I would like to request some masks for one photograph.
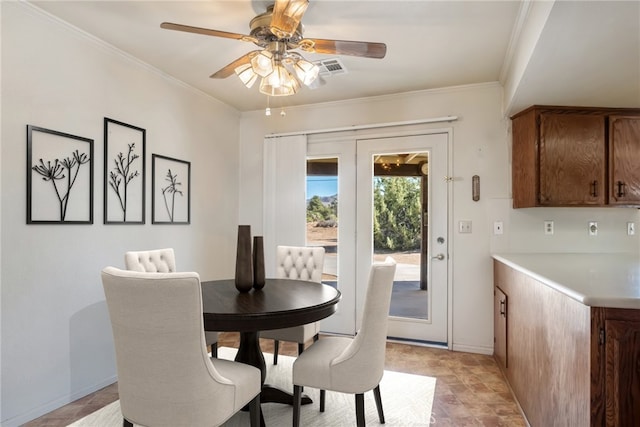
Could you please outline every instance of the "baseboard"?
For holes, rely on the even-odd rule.
[[[452,350],[462,352],[473,353],[487,355],[493,355],[493,347],[480,346],[476,346],[461,344],[457,344],[453,343]]]
[[[54,400],[46,404],[14,417],[0,422],[0,427],[18,427],[70,403],[84,397],[105,387],[112,384],[117,381],[117,377],[115,375],[93,385]]]

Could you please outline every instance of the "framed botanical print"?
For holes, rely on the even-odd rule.
[[[190,162],[155,154],[152,154],[152,224],[190,224]]]
[[[93,224],[93,139],[86,138],[27,124],[27,224]]]
[[[145,224],[145,197],[146,133],[145,129],[104,117],[104,185],[103,218],[104,224]]]

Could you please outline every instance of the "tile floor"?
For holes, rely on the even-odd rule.
[[[432,348],[391,342],[387,344],[386,369],[396,371],[437,377],[437,382],[432,414],[433,426],[503,426],[508,427],[527,426],[494,359],[490,356],[456,352]],[[23,425],[23,427],[64,427],[77,420],[114,401],[118,398],[116,383]],[[239,343],[239,333],[221,333],[219,346],[237,347]],[[296,355],[296,345],[291,343],[281,343],[281,354]],[[273,346],[271,341],[260,340],[264,352],[273,352]]]

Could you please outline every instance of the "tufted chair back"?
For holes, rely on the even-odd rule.
[[[309,247],[277,246],[276,251],[276,278],[302,280],[320,283],[322,279],[322,274],[324,262],[325,249],[321,247]],[[318,322],[311,323],[282,329],[261,331],[260,338],[274,339],[274,364],[277,364],[277,360],[279,349],[279,341],[298,342],[298,354],[302,353],[306,341],[312,338],[317,341],[319,335],[320,327]]]
[[[176,266],[174,250],[171,248],[152,250],[142,251],[130,251],[125,253],[125,262],[126,270],[132,271],[152,273],[172,273],[177,271]],[[218,333],[214,331],[205,331],[206,344],[211,346],[212,355],[217,358],[217,351]]]
[[[174,251],[172,248],[167,248],[163,249],[142,251],[130,251],[125,253],[125,265],[127,270],[142,272],[152,272],[163,273],[176,272],[176,267]]]
[[[295,279],[321,283],[325,249],[321,247],[305,247],[283,246],[278,246],[276,255],[277,259],[277,266],[276,277],[280,278]]]

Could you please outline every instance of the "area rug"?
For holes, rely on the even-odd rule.
[[[430,425],[431,412],[436,382],[436,378],[389,371],[385,371],[380,387],[386,424],[388,426],[417,427]],[[314,400],[312,404],[301,406],[301,426],[326,426],[333,427],[355,425],[355,400],[353,395],[326,391],[325,413],[319,412],[319,391],[306,387],[304,393]],[[122,427],[122,417],[118,400],[73,423],[68,427]],[[272,365],[272,355],[265,353],[268,373],[266,383],[285,389],[292,389],[291,380],[291,371],[294,358],[280,355],[278,359],[278,365]],[[266,426],[289,426],[292,422],[292,408],[287,405],[271,403],[261,405]],[[367,425],[380,425],[372,392],[366,392],[365,397],[365,417]],[[249,426],[249,413],[239,412],[224,424],[224,427]],[[231,360],[235,357],[236,349],[220,347],[218,357]]]

